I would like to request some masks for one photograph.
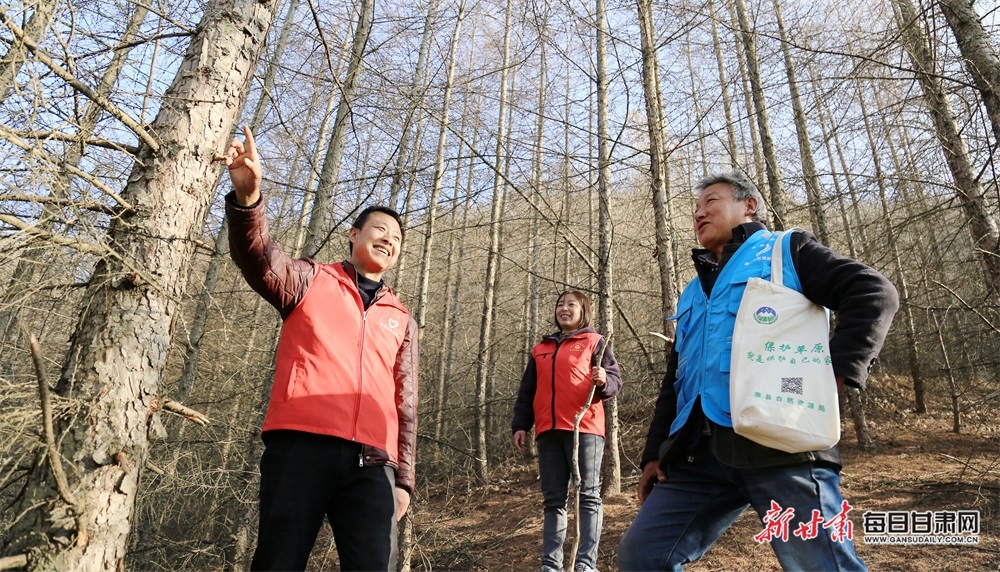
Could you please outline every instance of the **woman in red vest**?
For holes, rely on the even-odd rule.
[[[597,554],[603,515],[600,493],[600,469],[603,456],[605,429],[603,400],[617,395],[622,385],[618,364],[605,339],[590,326],[592,313],[589,298],[580,291],[566,291],[557,298],[554,317],[560,330],[545,336],[533,349],[520,384],[512,421],[513,441],[518,450],[525,451],[527,433],[534,425],[536,434],[540,478],[544,504],[542,572],[563,571],[563,549],[567,525],[566,511],[572,468],[574,418],[586,405],[592,385],[597,387],[579,425],[580,513],[580,542],[574,570],[588,572],[597,569]]]

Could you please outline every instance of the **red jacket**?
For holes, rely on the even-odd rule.
[[[231,255],[252,287],[281,312],[283,322],[269,404],[262,431],[285,429],[339,437],[364,444],[362,464],[389,464],[397,469],[397,485],[412,492],[414,480],[417,392],[417,328],[408,311],[388,287],[383,287],[365,311],[357,286],[355,269],[348,263],[321,264],[309,259],[291,259],[269,240],[262,202],[248,210],[229,201]]]
[[[534,348],[520,386],[514,409],[513,430],[529,430],[534,424],[536,436],[553,429],[572,431],[576,414],[582,409],[592,384],[591,371],[605,339],[590,326],[577,331],[560,341],[557,334],[545,336]],[[606,371],[606,383],[596,391],[591,405],[581,420],[580,432],[605,437],[605,421],[603,400],[617,395],[622,384],[618,365],[610,346],[604,352],[601,365]]]

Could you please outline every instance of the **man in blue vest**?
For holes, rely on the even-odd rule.
[[[702,248],[692,251],[698,277],[688,284],[678,303],[676,340],[656,405],[641,462],[643,470],[638,492],[641,509],[620,543],[619,566],[621,570],[678,570],[699,558],[750,505],[765,524],[762,533],[746,541],[769,541],[783,570],[866,570],[855,551],[845,513],[850,510],[840,491],[840,457],[836,446],[825,450],[791,454],[763,446],[735,434],[729,412],[729,350],[738,307],[748,277],[766,275],[760,265],[770,265],[769,257],[756,256],[772,236],[761,221],[767,217],[760,191],[740,172],[708,176],[695,188],[699,196],[694,218],[695,231]],[[881,348],[899,302],[895,287],[876,270],[824,247],[811,233],[795,232],[790,235],[791,259],[803,294],[812,301],[837,312],[837,326],[829,345],[838,387],[862,387]]]

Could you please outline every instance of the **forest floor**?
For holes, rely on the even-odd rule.
[[[962,433],[953,433],[950,402],[928,403],[928,413],[919,416],[900,404],[912,403],[912,390],[902,385],[867,396],[868,421],[878,449],[876,454],[860,453],[852,430],[847,426],[841,446],[843,460],[842,491],[853,509],[850,513],[857,551],[872,571],[1000,570],[1000,419],[997,396],[982,389],[968,394],[989,396],[964,410]],[[429,485],[421,491],[413,510],[415,549],[411,560],[414,570],[534,571],[540,569],[542,510],[535,460],[526,458],[494,470],[489,486],[477,488],[470,479],[455,476],[448,485]],[[865,511],[881,512],[896,511],[979,511],[979,543],[971,545],[882,545],[865,543],[862,522]],[[686,568],[692,571],[764,571],[781,569],[769,546],[753,540],[763,527],[752,510],[746,512],[700,560]],[[599,554],[600,570],[616,571],[617,544],[638,510],[635,496],[638,474],[623,478],[621,494],[606,497],[603,534]],[[624,447],[635,451],[642,443]],[[935,394],[947,393],[943,388],[935,388]],[[572,508],[569,526],[572,535]]]

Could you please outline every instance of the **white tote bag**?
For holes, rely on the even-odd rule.
[[[730,379],[731,418],[736,433],[765,446],[792,453],[826,449],[836,444],[841,436],[838,393],[829,350],[829,319],[826,309],[812,302],[800,293],[782,284],[782,240],[791,239],[787,232],[777,233],[771,256],[771,281],[760,278],[750,278],[738,309],[733,336]]]

